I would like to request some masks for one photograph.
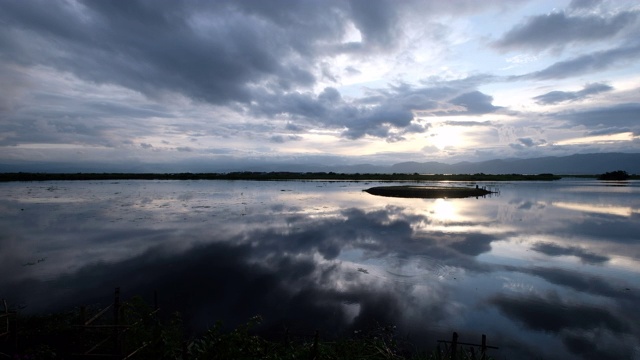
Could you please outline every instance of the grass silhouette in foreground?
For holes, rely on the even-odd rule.
[[[450,349],[446,346],[435,346],[432,351],[419,351],[411,344],[396,335],[394,326],[382,326],[366,331],[356,331],[349,338],[323,339],[320,334],[302,336],[274,334],[257,335],[253,330],[263,321],[260,316],[253,317],[248,322],[226,332],[221,323],[217,323],[203,334],[196,336],[186,336],[180,313],[173,313],[167,321],[161,322],[152,307],[139,297],[135,297],[121,304],[121,330],[117,344],[112,339],[101,344],[91,353],[105,355],[117,352],[123,358],[132,353],[131,359],[188,359],[193,360],[216,359],[316,359],[423,360],[451,360]],[[39,316],[17,316],[13,321],[19,322],[15,335],[17,347],[8,342],[0,341],[0,359],[4,356],[13,359],[39,359],[48,360],[75,358],[100,342],[112,332],[109,313],[91,329],[78,326],[82,311],[75,310]],[[481,352],[459,346],[455,360],[481,359]],[[92,306],[90,313],[98,313],[99,309]],[[269,340],[274,337],[281,340]]]

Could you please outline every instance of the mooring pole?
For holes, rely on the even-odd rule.
[[[486,358],[486,351],[487,347],[486,342],[486,335],[484,334],[482,334],[481,351],[481,360],[485,360]]]
[[[115,287],[114,298],[114,336],[115,344],[114,353],[119,356],[121,351],[119,326],[120,320],[120,287]]]
[[[457,346],[458,336],[457,332],[453,332],[451,350],[451,360],[455,360],[457,357]]]
[[[311,358],[315,360],[316,359],[318,359],[318,355],[319,349],[318,350],[319,344],[319,332],[317,329],[315,332],[313,347],[312,354],[311,353],[312,357]]]

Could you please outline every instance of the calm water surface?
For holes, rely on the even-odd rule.
[[[322,334],[347,334],[376,325],[396,325],[398,334],[425,348],[434,349],[438,339],[448,339],[455,330],[463,342],[478,342],[485,333],[490,344],[501,348],[492,354],[498,358],[597,359],[640,359],[640,183],[631,181],[615,187],[595,180],[563,180],[554,182],[486,183],[501,190],[498,196],[476,199],[408,199],[377,197],[361,191],[378,183],[334,182],[160,181],[33,182],[0,184],[0,295],[25,312],[38,313],[99,302],[108,302],[114,287],[120,286],[125,296],[151,294],[157,289],[163,309],[181,311],[190,329],[202,330],[220,320],[231,325],[245,322],[258,313],[265,319],[263,328],[277,333],[286,327],[304,334],[320,328]]]

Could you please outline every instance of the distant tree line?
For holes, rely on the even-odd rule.
[[[255,180],[259,181],[282,180],[302,180],[353,181],[440,181],[444,180],[455,181],[520,181],[525,180],[542,181],[559,180],[561,176],[550,174],[527,175],[523,174],[486,174],[482,173],[470,174],[421,174],[415,173],[411,174],[401,173],[386,174],[380,173],[345,173],[323,172],[241,172],[219,173],[32,173],[21,172],[17,173],[0,173],[0,182],[15,181],[40,181],[67,180],[71,181],[84,180]]]

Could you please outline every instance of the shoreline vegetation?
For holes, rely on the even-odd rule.
[[[0,359],[36,359],[49,360],[94,357],[171,360],[248,359],[278,360],[282,359],[409,360],[459,360],[494,359],[490,354],[483,356],[478,345],[467,346],[459,345],[457,351],[444,340],[420,347],[406,337],[399,335],[394,325],[379,325],[366,329],[353,331],[350,335],[337,336],[310,329],[290,333],[286,327],[281,330],[261,330],[262,316],[254,316],[245,323],[230,328],[218,321],[202,334],[187,334],[181,314],[176,312],[163,319],[157,315],[159,308],[153,308],[137,295],[130,300],[120,303],[118,309],[119,325],[113,325],[111,311],[100,316],[109,306],[86,322],[84,316],[98,312],[100,308],[96,305],[41,315],[22,315],[14,311],[9,323],[10,328],[7,341],[0,341]],[[486,348],[498,349],[494,345]],[[114,334],[115,329],[121,329]]]
[[[373,195],[389,197],[412,198],[456,198],[483,197],[495,192],[478,187],[448,187],[426,186],[382,186],[380,187],[375,187],[364,190],[363,191]]]
[[[486,174],[482,173],[470,174],[421,174],[415,173],[411,174],[401,173],[386,174],[380,173],[345,173],[323,172],[240,172],[218,173],[37,173],[20,172],[16,173],[0,173],[0,182],[25,181],[71,181],[94,180],[244,180],[267,181],[303,180],[310,181],[316,180],[335,181],[549,181],[558,180],[565,176],[550,174]],[[596,178],[598,175],[586,176]]]

